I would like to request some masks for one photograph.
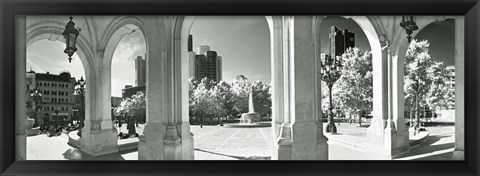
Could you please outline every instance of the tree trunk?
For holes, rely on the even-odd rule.
[[[358,112],[356,114],[358,118],[358,122],[359,126],[362,126],[361,121],[362,119],[361,112],[356,111]]]

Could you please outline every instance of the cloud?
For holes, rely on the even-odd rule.
[[[122,97],[122,90],[125,86],[126,85],[135,85],[133,84],[135,83],[120,79],[112,78],[111,87],[111,95],[117,97]]]

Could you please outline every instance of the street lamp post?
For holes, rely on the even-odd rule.
[[[34,107],[35,112],[34,117],[34,122],[33,126],[35,127],[39,125],[38,114],[38,108],[40,108],[40,105],[42,101],[42,95],[39,89],[36,88],[31,91],[30,95],[32,98],[35,104],[35,109]]]
[[[340,78],[341,74],[342,63],[341,62],[341,56],[335,56],[337,57],[333,58],[330,56],[323,53],[321,55],[321,77],[322,81],[326,82],[327,85],[329,89],[329,99],[328,118],[328,122],[327,126],[326,131],[330,133],[335,134],[337,133],[336,127],[334,123],[333,112],[332,92],[332,88],[334,83]]]
[[[81,99],[79,100],[81,101],[80,103],[79,118],[80,116],[79,129],[80,129],[84,127],[84,113],[85,115],[84,108],[84,103],[85,87],[85,81],[82,75],[81,79],[76,82],[76,85],[80,87],[77,88],[77,94],[79,94]]]

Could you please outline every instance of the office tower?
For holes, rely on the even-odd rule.
[[[339,30],[337,27],[333,26],[331,28],[329,38],[330,36],[330,47],[331,51],[330,55],[335,56],[341,56],[348,48],[352,48],[355,47],[355,37],[354,33],[348,32],[348,30]]]
[[[199,54],[195,56],[195,79],[201,80],[202,79],[206,77],[216,82],[220,81],[222,78],[222,57],[217,55],[217,51],[206,51],[206,54]],[[202,48],[209,48],[209,47],[205,45],[204,44]],[[200,46],[198,51],[202,51]]]
[[[145,85],[146,83],[146,60],[143,59],[142,56],[137,56],[136,60],[135,61],[135,75],[136,79],[135,81],[136,85]]]

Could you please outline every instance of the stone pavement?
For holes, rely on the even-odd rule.
[[[248,160],[252,159],[261,160],[266,160],[270,159],[273,141],[272,132],[271,127],[249,128],[228,128],[217,126],[205,126],[201,128],[198,126],[192,126],[191,130],[194,135],[195,157],[196,160]],[[91,157],[67,145],[68,136],[64,134],[60,136],[50,138],[45,135],[40,135],[27,137],[27,160],[74,160],[78,159],[85,160],[137,160],[138,155],[137,151],[100,156],[101,157]],[[339,126],[337,123],[338,135],[325,134],[329,139],[329,160],[382,160],[387,158],[378,155],[366,152],[365,145],[367,125],[359,127],[358,124],[353,124],[343,123]],[[454,147],[454,126],[434,126],[426,128],[430,131],[430,135],[425,143],[416,148],[412,148],[411,152],[397,157],[398,160],[450,160]],[[143,131],[143,125],[137,128],[137,132],[141,134]],[[122,126],[122,131],[126,132],[125,126]]]

